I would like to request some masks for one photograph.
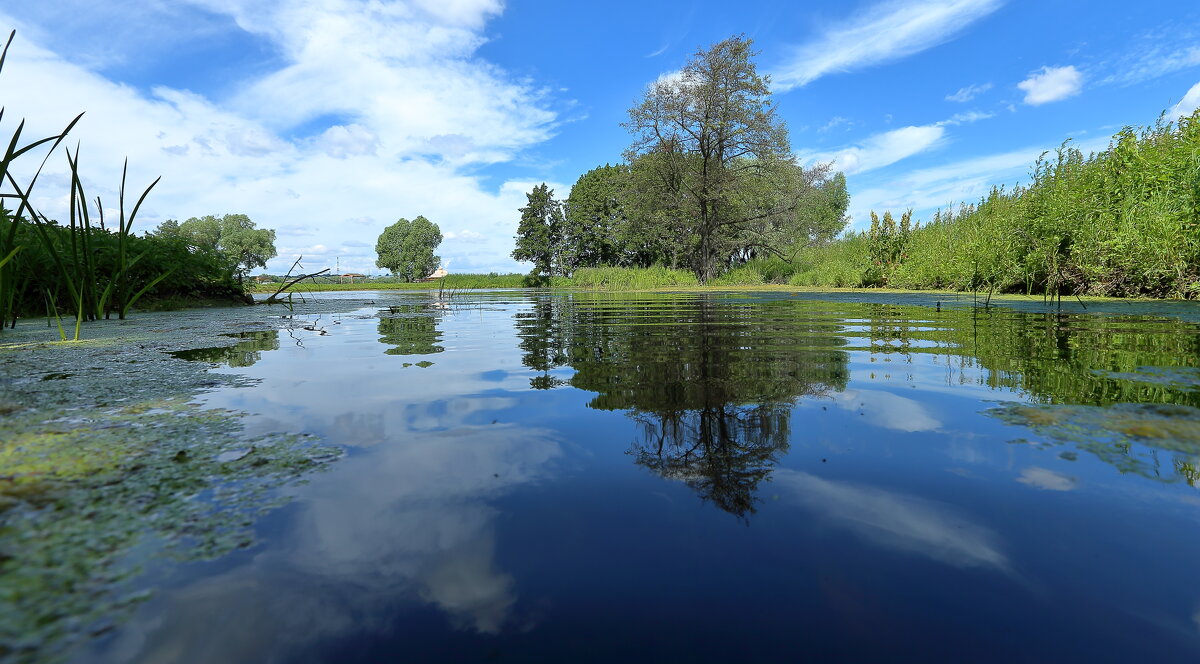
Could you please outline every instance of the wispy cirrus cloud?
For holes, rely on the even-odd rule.
[[[943,126],[935,125],[910,126],[873,135],[857,144],[832,151],[805,153],[798,155],[801,161],[809,164],[831,162],[834,170],[841,171],[849,175],[861,173],[884,167],[911,156],[931,149],[941,140],[945,132]]]
[[[968,26],[994,12],[1003,4],[1003,0],[899,0],[875,5],[853,17],[827,27],[817,39],[795,49],[790,58],[771,72],[776,92],[784,92],[805,85],[827,74],[853,70],[898,59],[944,43],[952,39]]]
[[[1094,68],[1098,84],[1134,85],[1185,69],[1200,66],[1200,34],[1194,29],[1187,29],[1176,23],[1136,35],[1120,52],[1119,56],[1107,59]]]
[[[934,149],[943,141],[947,128],[994,117],[992,113],[972,111],[954,115],[949,118],[926,125],[908,126],[872,135],[857,143],[831,151],[803,152],[797,155],[801,162],[810,164],[832,162],[834,170],[840,170],[848,175],[862,173],[887,166],[914,155]],[[846,119],[837,116],[819,132],[840,125]]]
[[[965,103],[970,101],[979,95],[985,93],[993,87],[992,82],[981,84],[974,84],[961,88],[956,92],[945,97],[945,100],[960,103]]]
[[[1026,79],[1017,84],[1017,88],[1025,92],[1024,103],[1031,105],[1039,105],[1062,100],[1078,94],[1082,90],[1083,74],[1074,67],[1070,66],[1053,67],[1045,66],[1033,73]]]

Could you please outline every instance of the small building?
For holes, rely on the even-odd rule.
[[[368,276],[360,273],[345,273],[340,276],[349,279],[350,283],[354,283],[356,279],[361,281],[362,280],[367,280]]]

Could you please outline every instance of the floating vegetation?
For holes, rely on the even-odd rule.
[[[1166,387],[1191,392],[1200,390],[1200,368],[1194,367],[1138,367],[1134,372],[1118,372],[1098,370],[1093,373],[1109,378]]]
[[[1091,453],[1125,473],[1132,473],[1163,481],[1177,481],[1181,479],[1194,487],[1200,476],[1195,470],[1200,464],[1200,409],[1185,405],[1124,403],[1106,407],[1075,405],[1043,405],[1011,404],[992,409],[988,413],[1008,423],[1028,427],[1047,439],[1044,443],[1018,442],[1050,446],[1068,444]],[[1159,458],[1162,451],[1173,453],[1169,464]]]
[[[191,400],[203,388],[253,384],[246,377],[208,373],[204,365],[181,361],[167,354],[182,345],[219,340],[212,332],[231,323],[217,320],[206,326],[176,325],[168,329],[118,323],[105,330],[125,339],[100,339],[72,344],[28,344],[0,348],[0,660],[22,662],[55,660],[65,656],[73,644],[117,626],[150,593],[134,581],[148,563],[164,558],[179,561],[211,559],[254,543],[254,520],[284,501],[277,489],[341,456],[340,450],[295,433],[252,437],[244,434],[239,413],[201,408]],[[224,350],[242,360],[279,345],[277,329],[229,334],[242,341]]]

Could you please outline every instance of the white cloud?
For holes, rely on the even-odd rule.
[[[854,411],[861,410],[871,424],[881,427],[904,432],[933,431],[941,427],[941,422],[931,416],[920,402],[880,390],[855,390],[851,389],[835,394],[834,403],[842,409]]]
[[[960,103],[964,103],[970,101],[979,95],[991,89],[993,86],[991,82],[979,85],[970,85],[960,89],[956,92],[945,97],[946,100]]]
[[[939,124],[919,126],[910,126],[874,135],[859,144],[831,152],[813,153],[802,153],[798,155],[801,161],[810,164],[816,163],[833,162],[833,169],[845,172],[847,175],[861,173],[886,166],[913,155],[932,149],[944,136],[945,129]]]
[[[1155,30],[1151,30],[1138,35],[1119,51],[1120,55],[1095,67],[1094,70],[1113,72],[1099,80],[1100,84],[1134,85],[1200,64],[1200,36],[1195,29],[1189,29],[1177,21]]]
[[[1017,87],[1025,92],[1024,102],[1031,105],[1036,105],[1063,100],[1081,92],[1083,76],[1074,66],[1054,67],[1046,66],[1033,73],[1026,79],[1017,84]]]
[[[789,61],[775,68],[772,77],[776,91],[782,92],[805,85],[827,74],[847,71],[898,59],[941,44],[953,38],[969,25],[993,12],[1003,4],[1002,0],[898,0],[874,5],[853,18],[828,27],[818,39],[796,49]]]
[[[949,118],[938,123],[939,126],[955,126],[963,124],[967,124],[994,117],[994,113],[973,111],[955,114]]]
[[[1017,481],[1040,489],[1052,491],[1068,491],[1076,489],[1079,483],[1077,478],[1069,476],[1039,467],[1030,467],[1023,470]]]
[[[544,90],[477,58],[475,51],[484,41],[480,28],[503,7],[498,0],[423,1],[387,4],[341,0],[312,3],[263,3],[238,0],[197,0],[188,12],[218,16],[203,29],[243,30],[278,52],[259,69],[232,72],[225,98],[164,86],[144,90],[112,80],[29,39],[36,34],[61,47],[64,38],[48,25],[31,27],[0,11],[0,26],[19,28],[0,80],[5,89],[40,91],[8,98],[3,130],[10,131],[23,116],[28,137],[56,133],[80,110],[87,112],[71,136],[81,142],[85,186],[108,206],[114,205],[122,160],[129,156],[131,188],[138,190],[159,175],[163,178],[145,204],[134,231],[146,231],[165,219],[244,211],[261,227],[277,229],[277,246],[310,249],[317,243],[331,248],[348,241],[371,246],[386,224],[420,214],[461,234],[438,249],[462,270],[521,270],[509,256],[525,189],[478,176],[478,166],[510,161],[552,135],[558,119]],[[51,218],[65,216],[66,188],[52,186],[62,179],[66,160],[53,156],[36,193],[37,202]],[[369,248],[356,257],[342,255],[342,269],[365,272],[374,266]],[[94,16],[82,15],[75,29],[111,22],[105,5],[87,5]],[[156,24],[178,39],[193,38],[189,21]],[[267,270],[285,271],[293,259],[282,251]],[[327,250],[330,268],[337,257]]]
[[[834,116],[824,125],[818,129],[818,132],[824,133],[829,131],[842,125],[846,125],[848,126],[853,124],[848,118],[841,116]]]
[[[1189,115],[1200,107],[1200,81],[1190,88],[1178,104],[1175,105],[1168,114],[1171,119]]]
[[[444,233],[443,236],[445,240],[458,240],[464,242],[477,242],[486,238],[480,233],[467,229],[463,230],[458,232],[450,231]]]

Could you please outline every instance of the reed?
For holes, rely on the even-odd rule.
[[[132,305],[169,275],[175,268],[161,270],[137,283],[131,282],[130,273],[152,248],[147,246],[139,253],[131,253],[132,226],[145,199],[157,183],[158,178],[147,187],[127,214],[126,198],[127,162],[123,169],[119,194],[119,215],[115,233],[106,228],[101,199],[95,198],[98,226],[94,225],[80,174],[80,147],[66,151],[70,182],[67,226],[61,227],[34,207],[31,196],[47,162],[82,117],[81,112],[58,134],[22,144],[25,122],[21,121],[12,133],[0,162],[0,257],[0,330],[6,321],[14,327],[20,314],[30,308],[31,301],[42,300],[51,306],[50,314],[57,318],[59,295],[64,295],[75,318],[73,339],[79,339],[82,322],[109,316],[115,310],[123,320]],[[18,181],[12,170],[14,162],[48,143],[49,147],[26,185]],[[15,35],[13,30],[0,53],[1,71]],[[11,214],[2,204],[4,200],[15,200],[17,208]],[[51,267],[54,277],[48,280],[41,275]],[[5,110],[0,106],[0,122]]]

